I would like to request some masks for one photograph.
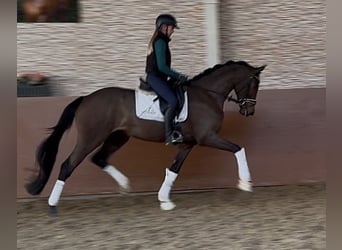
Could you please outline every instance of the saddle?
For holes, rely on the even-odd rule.
[[[175,90],[176,90],[176,94],[178,101],[178,105],[176,109],[176,117],[178,117],[184,105],[185,99],[186,86],[182,85],[176,84],[176,82],[172,80],[169,80],[168,83],[169,84],[173,85]],[[154,91],[150,86],[144,77],[140,77],[139,80],[140,80],[139,89],[149,92],[154,92]],[[157,96],[154,100],[155,101],[159,99],[160,109],[161,112],[164,116],[167,106],[167,102],[161,97]]]

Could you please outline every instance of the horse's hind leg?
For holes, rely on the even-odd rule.
[[[70,155],[62,164],[59,174],[58,178],[50,195],[48,202],[50,210],[50,216],[55,217],[57,216],[57,211],[56,207],[59,201],[65,183],[75,169],[83,160],[86,156],[100,144],[102,140],[98,139],[99,140],[91,142],[89,141],[84,141],[79,137],[77,143],[73,151]]]
[[[158,199],[160,202],[160,208],[163,210],[172,210],[176,206],[170,199],[170,193],[173,183],[177,177],[180,170],[186,158],[190,152],[194,145],[190,144],[182,144],[179,146],[179,150],[177,155],[170,169],[166,169],[165,179],[164,180],[159,190],[158,195]]]
[[[129,136],[123,131],[116,131],[109,135],[100,149],[96,152],[92,158],[92,162],[98,166],[111,176],[119,185],[121,193],[129,192],[130,188],[128,178],[117,169],[113,166],[108,163],[108,159],[110,156],[112,154],[120,148],[129,140]]]

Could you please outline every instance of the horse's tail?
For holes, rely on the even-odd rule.
[[[83,99],[83,97],[79,97],[68,105],[64,110],[56,126],[50,128],[52,132],[49,137],[42,142],[37,149],[36,154],[36,158],[39,168],[39,174],[31,182],[26,185],[26,191],[32,195],[37,195],[41,193],[47,182],[50,176],[55,162],[58,149],[59,143],[65,131],[69,129],[73,122],[76,111]]]

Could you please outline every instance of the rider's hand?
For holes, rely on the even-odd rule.
[[[183,84],[189,80],[189,77],[185,75],[182,74],[179,79],[178,81],[178,85],[185,85]]]

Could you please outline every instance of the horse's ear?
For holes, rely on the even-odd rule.
[[[260,73],[261,72],[265,69],[267,65],[266,64],[262,66],[256,68],[256,73]]]

